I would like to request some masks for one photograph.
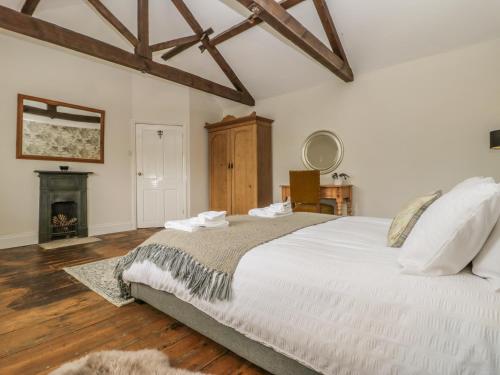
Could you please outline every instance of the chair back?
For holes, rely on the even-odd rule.
[[[315,212],[320,212],[320,173],[316,170],[306,170],[302,171],[289,171],[290,189],[290,198],[293,208],[303,205],[316,206],[318,211]]]

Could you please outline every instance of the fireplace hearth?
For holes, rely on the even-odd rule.
[[[39,220],[39,243],[47,242],[58,239],[76,237],[88,237],[87,218],[87,177],[92,172],[70,172],[48,171],[35,171],[40,176],[40,197]]]

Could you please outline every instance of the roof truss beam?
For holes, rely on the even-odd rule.
[[[123,36],[135,47],[140,43],[137,38],[114,14],[99,0],[88,0],[89,4],[107,21]]]
[[[90,37],[16,11],[0,5],[0,28],[4,29],[79,52],[168,80],[186,86],[203,91],[238,102],[249,105],[254,105],[254,99],[239,91],[170,66],[160,64],[142,56],[127,51]]]
[[[219,66],[229,80],[237,90],[243,93],[247,97],[251,98],[251,96],[236,74],[215,46],[212,45],[207,35],[203,36],[203,29],[187,6],[183,0],[171,0],[177,9],[191,28],[195,34],[198,34],[204,47]]]
[[[342,58],[344,62],[348,63],[347,57],[342,45],[340,38],[335,27],[331,13],[325,0],[313,0],[314,5],[316,9],[330,44],[333,52]]]
[[[155,44],[150,46],[150,49],[154,52],[187,45],[191,46],[197,43],[201,40],[199,35],[195,34],[194,35],[183,37],[178,38],[163,42]],[[213,29],[209,28],[209,29],[204,31],[203,35],[209,35],[213,33]]]
[[[135,48],[135,52],[140,56],[144,57],[148,59],[152,59],[152,52],[149,47],[149,0],[137,0],[137,14],[138,36],[139,41]]]
[[[21,10],[22,13],[29,15],[33,15],[33,14],[37,7],[40,1],[41,0],[26,0]]]
[[[273,0],[236,0],[272,27],[284,37],[346,82],[353,81],[354,77],[349,64],[323,44],[319,39],[310,32],[285,9],[279,4]]]
[[[168,51],[161,56],[165,61],[172,58],[177,55],[193,46],[201,41],[204,37],[204,35],[199,36],[198,34],[197,36],[197,40],[192,42],[177,46]],[[212,34],[213,30],[210,28],[206,30],[204,34],[208,35],[207,36]]]
[[[211,44],[215,46],[228,40],[254,27],[263,22],[260,18],[253,14],[243,21],[220,33],[211,39]],[[306,0],[283,0],[279,3],[284,9],[288,9]],[[204,47],[200,45],[200,49],[204,50]]]
[[[162,59],[166,61],[170,59],[195,45],[200,41],[198,36],[198,40],[182,45],[177,46],[166,52],[161,56]]]

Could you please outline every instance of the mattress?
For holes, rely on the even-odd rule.
[[[500,294],[494,293],[487,282],[465,270],[458,275],[441,277],[426,277],[401,274],[397,261],[399,249],[385,247],[390,220],[364,217],[347,217],[303,229],[255,248],[242,258],[234,275],[232,300],[213,303],[190,296],[187,290],[169,274],[147,261],[133,264],[124,274],[124,281],[141,283],[173,294],[178,298],[191,304],[224,325],[231,327],[246,336],[324,374],[500,374]]]

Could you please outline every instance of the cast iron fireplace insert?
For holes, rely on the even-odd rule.
[[[48,171],[35,171],[40,177],[39,232],[39,243],[48,242],[57,239],[72,237],[88,237],[87,216],[87,177],[92,172],[70,172]]]

